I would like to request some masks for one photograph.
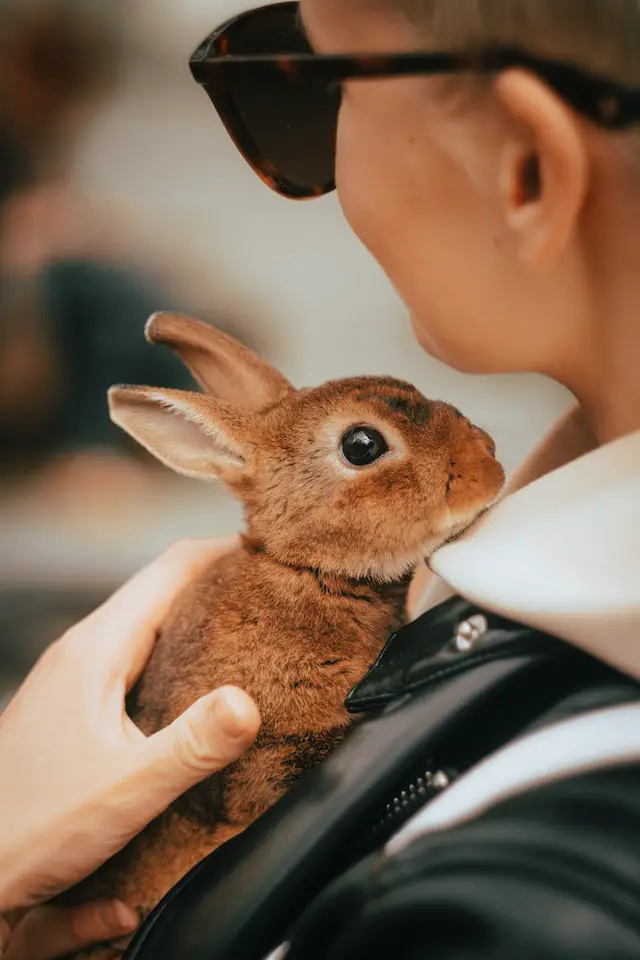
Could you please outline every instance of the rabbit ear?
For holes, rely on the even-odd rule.
[[[204,391],[210,395],[256,412],[263,410],[278,402],[295,388],[276,370],[232,337],[203,322],[176,313],[162,312],[151,316],[146,324],[145,334],[149,342],[169,347],[182,359]]]
[[[145,387],[116,386],[110,389],[108,396],[111,419],[168,467],[184,475],[204,479],[218,477],[232,487],[248,476],[255,425],[241,412],[229,405],[197,393],[174,390],[162,390]]]

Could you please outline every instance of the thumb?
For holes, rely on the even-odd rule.
[[[148,760],[147,770],[154,782],[154,795],[160,811],[191,787],[235,761],[255,740],[260,726],[260,716],[254,701],[238,687],[227,686],[220,688],[197,701],[170,725],[152,736],[147,740]]]
[[[60,957],[66,957],[82,948],[103,942],[121,935],[132,934],[138,925],[139,918],[130,908],[116,901],[86,904],[71,908],[57,908],[47,905],[32,909],[18,925],[8,943],[7,951],[2,955],[3,960],[53,960]]]

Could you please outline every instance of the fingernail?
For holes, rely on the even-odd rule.
[[[124,932],[129,932],[135,930],[139,924],[139,917],[137,912],[127,905],[120,901],[114,901],[111,907],[111,925]]]
[[[224,735],[232,739],[237,739],[247,735],[248,729],[248,697],[239,690],[228,688],[218,693],[214,708],[214,716],[217,724]]]

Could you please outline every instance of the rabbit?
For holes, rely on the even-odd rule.
[[[405,622],[407,593],[413,571],[434,549],[464,529],[497,497],[505,478],[491,438],[450,405],[425,399],[412,385],[389,377],[365,376],[333,381],[314,389],[295,389],[281,374],[229,336],[204,323],[178,314],[158,313],[147,322],[146,339],[173,349],[189,368],[203,393],[119,385],[108,392],[111,419],[166,465],[187,476],[220,481],[245,505],[246,530],[237,549],[212,563],[204,575],[185,589],[162,628],[147,666],[128,700],[128,714],[148,736],[171,722],[204,693],[227,683],[247,690],[259,707],[263,724],[255,744],[233,765],[188,792],[95,874],[62,899],[68,903],[115,895],[145,915],[194,864],[242,830],[277,801],[303,772],[329,754],[347,734],[352,721],[343,704],[348,693],[372,665],[390,635]],[[127,941],[83,952],[82,957],[120,957]]]

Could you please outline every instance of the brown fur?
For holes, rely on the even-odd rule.
[[[389,635],[402,624],[412,569],[436,546],[470,522],[498,493],[504,478],[489,437],[447,404],[425,400],[411,385],[383,377],[362,377],[328,383],[316,389],[295,391],[282,376],[230,338],[196,321],[173,315],[157,315],[148,326],[149,339],[172,346],[188,364],[207,394],[120,387],[110,394],[112,417],[168,464],[192,475],[219,476],[245,504],[248,534],[235,552],[213,562],[204,575],[183,592],[161,631],[147,667],[128,701],[129,714],[147,735],[172,722],[199,697],[224,684],[238,684],[256,700],[263,721],[258,739],[240,760],[187,793],[100,870],[64,897],[65,903],[116,895],[145,914],[191,867],[269,808],[304,771],[324,757],[347,735],[351,720],[343,705],[348,692],[370,667]],[[369,425],[381,431],[391,449],[379,462],[356,470],[339,457],[340,437],[349,426]],[[106,949],[84,952],[85,957],[120,956],[124,942]]]

